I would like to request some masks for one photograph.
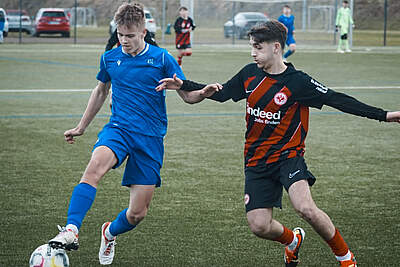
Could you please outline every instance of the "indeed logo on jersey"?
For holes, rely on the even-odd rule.
[[[248,114],[255,117],[254,121],[258,123],[271,124],[275,124],[273,125],[280,124],[281,116],[281,111],[279,111],[275,113],[267,111],[260,109],[260,107],[256,108],[253,108],[249,106],[249,103],[247,103],[247,109],[246,109]]]

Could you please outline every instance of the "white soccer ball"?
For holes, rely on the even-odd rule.
[[[44,245],[39,246],[32,254],[29,261],[29,266],[32,267],[69,267],[69,259],[64,249],[55,249],[51,248],[48,244],[44,244]]]

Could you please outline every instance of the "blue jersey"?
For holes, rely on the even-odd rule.
[[[129,131],[136,132],[144,135],[161,137],[165,136],[167,128],[167,119],[165,99],[165,91],[158,92],[154,89],[159,85],[159,80],[164,78],[171,77],[176,73],[180,79],[185,79],[184,74],[174,58],[164,49],[146,43],[143,51],[135,56],[130,55],[123,52],[122,46],[106,52],[102,56],[100,62],[100,70],[96,78],[103,83],[111,82],[112,86],[112,114],[109,122],[115,126],[123,128]]]
[[[282,14],[278,19],[278,21],[285,25],[288,30],[288,36],[289,36],[293,35],[294,27],[294,19],[295,19],[293,15],[291,15],[288,17]]]

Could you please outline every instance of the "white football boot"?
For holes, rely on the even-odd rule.
[[[105,235],[105,231],[107,227],[111,224],[111,222],[107,222],[102,225],[101,232],[101,243],[99,253],[99,261],[101,265],[111,265],[115,254],[115,249],[116,241],[115,243],[116,238],[114,236],[113,240],[108,240]]]
[[[62,227],[58,224],[59,234],[48,242],[49,246],[55,249],[60,249],[58,248],[64,249],[69,251],[72,250],[76,250],[79,248],[78,237],[72,230],[68,229],[68,230],[64,227]]]

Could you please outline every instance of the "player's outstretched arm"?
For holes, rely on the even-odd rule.
[[[222,85],[218,83],[211,84],[202,86],[199,90],[188,91],[180,90],[184,82],[174,74],[173,78],[167,78],[160,80],[160,85],[156,89],[157,91],[168,90],[176,90],[183,100],[187,103],[192,104],[200,102],[206,98],[211,96],[222,89]]]
[[[98,85],[93,90],[89,99],[88,104],[84,113],[80,121],[76,127],[72,129],[65,131],[64,135],[65,139],[68,143],[73,144],[75,140],[74,139],[75,136],[79,136],[83,134],[87,127],[93,119],[98,112],[102,106],[107,97],[110,87],[110,83],[104,83],[99,81]]]
[[[396,122],[400,123],[400,111],[396,111],[394,112],[387,112],[386,121],[389,122]]]
[[[177,90],[178,93],[181,97],[186,103],[193,104],[198,103],[202,101],[206,98],[210,97],[222,89],[222,85],[218,83],[214,83],[216,84],[209,84],[200,90],[192,91]]]

